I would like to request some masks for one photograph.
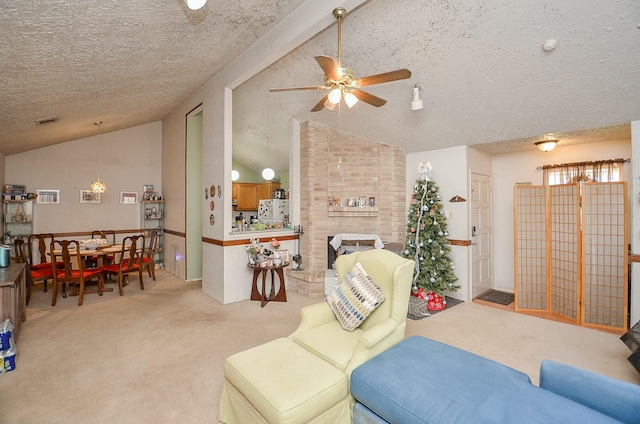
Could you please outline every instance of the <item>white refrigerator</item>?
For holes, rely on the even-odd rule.
[[[258,215],[258,219],[267,224],[277,222],[281,224],[285,227],[289,224],[289,200],[285,199],[267,199],[259,201]]]

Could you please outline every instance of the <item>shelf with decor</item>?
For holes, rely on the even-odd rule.
[[[140,202],[141,206],[141,222],[145,237],[148,237],[151,230],[157,230],[158,242],[154,260],[158,269],[163,267],[163,254],[164,212],[164,200],[143,200]],[[148,240],[144,242],[148,244]]]
[[[360,208],[361,207],[352,207],[330,206],[328,209],[328,216],[333,217],[339,216],[342,217],[356,216],[359,217],[377,217],[379,210],[377,206]]]
[[[3,229],[4,238],[3,240],[5,244],[12,244],[17,239],[22,239],[26,241],[28,237],[33,231],[34,205],[35,201],[31,199],[18,199],[14,200],[3,200],[4,224]]]

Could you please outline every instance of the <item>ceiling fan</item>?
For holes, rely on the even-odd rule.
[[[356,78],[355,73],[352,69],[342,67],[341,60],[341,23],[347,14],[346,9],[340,7],[333,10],[333,15],[338,21],[338,50],[337,63],[333,58],[325,56],[314,56],[325,75],[324,86],[312,86],[277,88],[270,89],[269,92],[274,92],[298,90],[331,90],[310,110],[315,113],[326,107],[332,111],[343,97],[349,109],[360,100],[377,107],[383,106],[387,101],[364,91],[360,88],[377,84],[410,78],[411,72],[407,69],[402,69],[360,78]]]

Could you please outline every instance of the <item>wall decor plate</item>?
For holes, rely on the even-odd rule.
[[[221,187],[222,186],[218,185],[218,197],[221,197]]]
[[[209,218],[210,225],[214,225],[215,221],[215,218],[213,214],[211,214]]]
[[[215,204],[214,206],[214,202],[213,199],[210,203],[210,209],[213,210],[214,210]]]
[[[215,195],[216,189],[214,185],[211,185],[210,190],[210,196],[213,197]]]

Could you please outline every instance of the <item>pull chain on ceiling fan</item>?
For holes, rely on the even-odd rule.
[[[325,74],[324,86],[312,86],[277,88],[269,89],[270,92],[301,90],[330,90],[310,111],[316,112],[326,108],[334,110],[336,104],[340,104],[340,99],[344,98],[346,104],[350,108],[360,100],[377,107],[383,106],[387,101],[362,90],[363,87],[409,78],[412,73],[406,68],[356,79],[355,72],[351,69],[342,67],[341,56],[341,24],[347,13],[346,9],[340,7],[333,10],[333,14],[338,24],[338,48],[337,63],[333,58],[325,56],[316,56],[315,59]]]

